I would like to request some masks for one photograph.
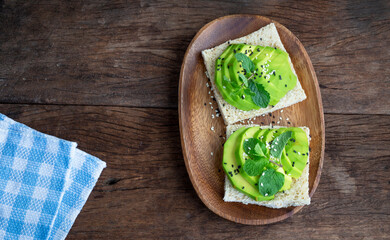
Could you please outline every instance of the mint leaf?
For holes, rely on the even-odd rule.
[[[253,96],[252,97],[253,102],[258,106],[262,108],[266,108],[268,106],[270,99],[269,93],[264,89],[263,85],[250,81],[248,85],[250,90],[256,94]]]
[[[246,87],[248,87],[248,80],[243,74],[239,73],[239,77],[243,82]]]
[[[236,52],[235,57],[237,60],[237,61],[242,63],[242,67],[244,68],[247,73],[253,72],[255,69],[255,64],[251,61],[249,57],[242,53],[237,53]]]
[[[268,159],[262,157],[256,160],[252,159],[247,159],[243,167],[244,171],[250,176],[255,176],[260,175],[264,168],[269,163]]]
[[[284,148],[288,141],[292,136],[292,131],[288,131],[284,132],[275,138],[272,143],[270,147],[270,151],[271,155],[272,156],[279,159],[280,158]]]
[[[258,185],[259,187],[259,192],[264,196],[271,196],[275,194],[283,187],[285,179],[283,174],[279,172],[272,168],[269,168],[264,171],[260,176]]]
[[[266,148],[265,144],[258,139],[256,138],[249,138],[244,140],[243,149],[244,147],[244,152],[251,158],[255,160],[259,159],[261,157],[265,157]]]

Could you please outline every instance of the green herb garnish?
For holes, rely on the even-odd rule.
[[[246,173],[250,176],[255,176],[260,175],[269,162],[267,158],[263,157],[261,157],[256,160],[252,159],[250,159],[246,160],[243,168]]]
[[[265,89],[262,84],[261,84],[254,82],[252,78],[255,76],[255,65],[248,56],[242,53],[236,53],[235,56],[238,62],[241,62],[242,66],[246,72],[251,74],[252,75],[248,78],[244,75],[240,73],[238,74],[239,78],[244,83],[241,85],[241,89],[243,85],[248,88],[249,88],[250,91],[246,90],[246,92],[244,89],[244,93],[251,96],[254,103],[258,106],[262,108],[266,108],[268,105],[270,101],[270,95]],[[235,93],[239,93],[239,90],[236,90]],[[225,81],[225,77],[224,75],[224,79]]]
[[[275,194],[283,187],[285,179],[283,174],[279,172],[272,168],[269,168],[264,171],[261,175],[259,179],[258,188],[259,186],[259,192],[264,196],[271,196]]]
[[[260,107],[265,108],[267,107],[270,101],[270,96],[268,92],[266,91],[262,85],[252,81],[250,82],[249,83],[249,89],[254,92],[254,96],[252,96],[252,99],[255,104]]]
[[[249,57],[242,53],[236,53],[235,56],[236,60],[242,63],[242,66],[247,73],[253,72],[255,69],[255,64],[251,61]]]
[[[280,158],[283,151],[288,141],[292,136],[292,131],[287,131],[285,132],[284,132],[278,136],[273,140],[271,145],[270,148],[270,155],[278,159]]]
[[[250,158],[255,159],[259,158],[260,157],[265,157],[266,148],[265,144],[258,139],[256,138],[248,138],[247,140],[246,138],[243,145],[244,151]]]

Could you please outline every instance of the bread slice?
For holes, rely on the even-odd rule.
[[[308,205],[310,204],[309,187],[308,181],[309,179],[309,162],[310,156],[308,156],[308,163],[304,169],[300,178],[292,180],[291,188],[282,192],[275,194],[275,199],[268,201],[256,201],[244,194],[235,189],[232,185],[227,177],[225,177],[225,189],[224,202],[239,202],[245,204],[252,204],[274,208],[283,208],[291,206],[297,206]],[[235,125],[229,125],[226,132],[227,138],[235,131],[239,129],[244,126],[249,127],[257,125],[242,125],[239,124]],[[306,132],[309,143],[310,143],[310,129],[306,127],[300,127]],[[271,126],[261,126],[261,128],[271,128]],[[280,128],[284,126],[273,126],[273,128]]]
[[[220,94],[214,83],[215,65],[216,60],[230,44],[242,43],[265,46],[276,47],[284,51],[286,51],[282,43],[276,28],[274,24],[272,23],[246,36],[233,40],[228,41],[216,47],[202,51],[202,54],[207,71],[206,76],[210,79],[213,89],[221,114],[222,115],[226,125],[232,124],[238,121],[254,117],[280,109],[284,108],[302,101],[307,98],[298,78],[295,88],[289,91],[274,107],[270,106],[257,110],[243,111],[231,105],[224,100]],[[289,57],[289,61],[293,72],[296,76],[296,73]]]

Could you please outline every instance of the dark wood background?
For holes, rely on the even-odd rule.
[[[390,231],[390,5],[389,1],[203,1],[67,1],[51,0],[47,1],[0,1],[0,112],[41,131],[79,143],[79,147],[107,162],[107,166],[69,234],[67,239],[269,239],[390,239]],[[322,177],[311,204],[292,217],[279,223],[265,226],[246,226],[227,221],[209,211],[196,195],[186,171],[181,150],[177,113],[178,82],[181,63],[188,44],[201,26],[218,17],[238,13],[263,15],[279,22],[291,30],[302,42],[311,58],[321,87],[326,123],[326,149]]]

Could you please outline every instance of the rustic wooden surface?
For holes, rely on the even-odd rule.
[[[143,1],[53,1],[0,1],[0,112],[41,131],[78,142],[80,148],[103,159],[108,165],[69,234],[67,239],[218,239],[235,238],[242,239],[266,238],[280,239],[390,239],[390,71],[389,67],[390,25],[390,3],[386,1],[253,1]],[[310,206],[304,208],[297,214],[282,222],[265,226],[244,226],[223,219],[209,211],[196,195],[186,172],[180,146],[177,109],[177,91],[180,66],[185,51],[194,34],[206,23],[218,17],[238,13],[265,15],[279,22],[291,30],[302,42],[312,60],[320,85],[324,106],[326,129],[326,151],[321,181]]]

